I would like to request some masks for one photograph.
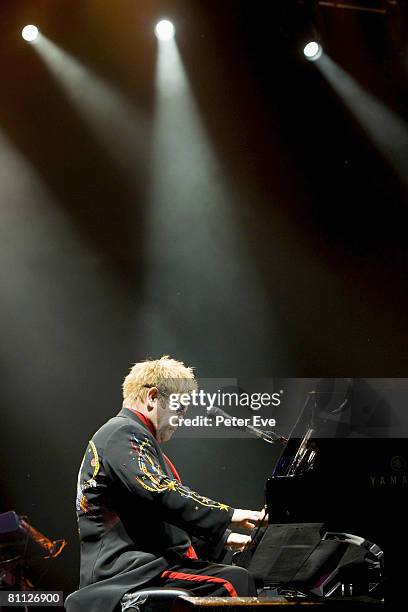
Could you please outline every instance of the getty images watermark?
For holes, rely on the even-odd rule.
[[[276,417],[271,415],[272,410],[280,406],[282,397],[280,392],[232,390],[228,388],[211,390],[201,388],[187,392],[169,394],[169,407],[175,414],[170,417],[170,426],[178,427],[181,434],[184,428],[187,435],[207,436],[206,435],[225,437],[224,435],[241,437],[249,435],[247,428],[256,428],[269,430],[276,426]]]
[[[267,441],[275,437],[282,439],[303,437],[306,428],[313,428],[313,438],[408,438],[408,379],[301,378],[232,378],[175,379],[158,381],[161,400],[171,407],[172,422],[181,437],[239,438],[258,436]],[[247,427],[269,430],[270,437],[260,435]],[[394,452],[394,456],[403,456],[401,452]],[[378,482],[383,482],[379,476]]]

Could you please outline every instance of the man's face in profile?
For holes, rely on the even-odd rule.
[[[166,442],[171,439],[178,426],[178,420],[186,414],[188,406],[187,402],[177,402],[177,406],[175,402],[170,402],[168,397],[160,395],[158,400],[157,411],[157,430],[156,434],[159,442]]]

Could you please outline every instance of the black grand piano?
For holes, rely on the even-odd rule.
[[[404,519],[406,511],[403,487],[382,486],[381,481],[389,484],[382,472],[383,459],[403,457],[404,440],[358,437],[333,436],[333,427],[339,429],[339,420],[331,419],[319,392],[313,391],[307,395],[305,403],[265,487],[265,504],[269,519],[268,527],[258,529],[253,536],[253,545],[235,557],[236,564],[249,569],[264,587],[264,592],[305,597],[327,598],[334,597],[368,597],[381,602],[395,601],[405,577],[405,567],[400,558],[404,554],[406,537]]]

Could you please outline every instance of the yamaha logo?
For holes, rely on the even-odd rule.
[[[398,455],[391,457],[389,464],[390,468],[387,473],[384,474],[370,475],[370,485],[375,488],[388,487],[396,488],[397,487],[408,487],[408,481],[406,472],[407,466],[407,461],[405,457]]]
[[[390,466],[393,471],[400,473],[406,469],[407,467],[407,462],[405,458],[401,456],[393,456],[390,462]]]

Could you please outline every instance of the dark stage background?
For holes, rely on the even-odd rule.
[[[407,369],[407,95],[407,15],[404,1],[385,14],[325,9],[317,21],[330,62],[324,69],[304,60],[299,48],[302,7],[295,2],[249,2],[241,0],[115,1],[17,0],[0,4],[0,165],[1,229],[0,253],[1,373],[1,511],[14,509],[51,538],[66,537],[70,544],[51,565],[40,586],[70,592],[77,587],[79,563],[74,506],[77,471],[89,436],[121,407],[121,382],[134,361],[169,354],[196,367],[199,377],[407,377]],[[256,440],[188,440],[175,438],[167,449],[186,482],[203,493],[240,507],[261,507],[264,483],[276,459],[276,450]],[[175,22],[177,51],[169,68],[174,78],[166,82],[165,64],[152,31],[156,20],[164,16]],[[363,454],[386,472],[390,457],[407,453],[404,439],[362,441]],[[378,520],[399,522],[406,488],[391,492],[388,485],[379,497]],[[36,23],[46,38],[46,45],[26,45],[19,33],[26,23]],[[331,459],[336,470],[343,470],[339,455],[350,447],[340,447]],[[374,468],[370,461],[363,466],[363,479]]]

